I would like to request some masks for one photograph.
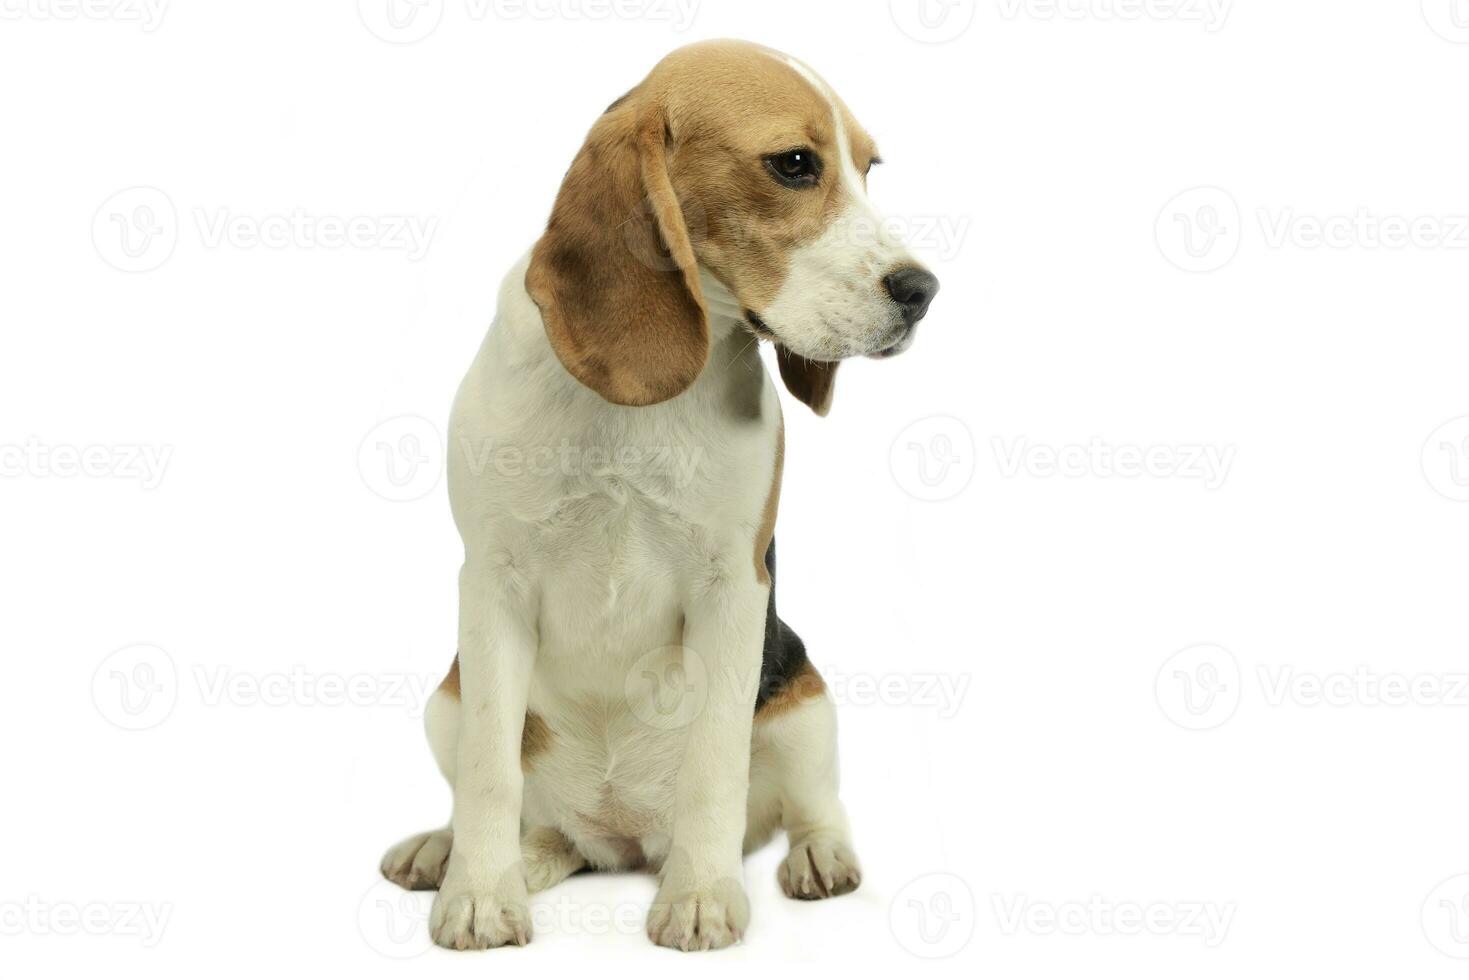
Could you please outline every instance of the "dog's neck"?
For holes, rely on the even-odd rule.
[[[728,380],[721,389],[729,400],[728,410],[737,418],[759,418],[763,389],[769,384],[760,356],[760,339],[746,321],[744,308],[735,295],[707,269],[700,265],[699,276],[709,320],[710,340],[710,356],[706,370]]]
[[[735,295],[706,268],[702,264],[699,268],[700,281],[708,314],[711,340],[717,342],[724,339],[734,332],[747,333],[748,329],[745,324],[744,309]]]

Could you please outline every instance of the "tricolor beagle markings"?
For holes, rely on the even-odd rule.
[[[829,409],[838,360],[859,355],[886,357],[907,348],[938,284],[888,233],[864,193],[875,144],[824,82],[802,63],[751,43],[705,42],[675,51],[597,121],[565,177],[544,235],[502,282],[497,317],[457,395],[450,426],[449,493],[466,554],[459,581],[459,656],[425,712],[430,746],[455,795],[451,827],[406,839],[383,858],[382,873],[407,888],[438,888],[429,926],[437,944],[462,950],[528,942],[527,896],[583,868],[658,870],[661,883],[646,925],[653,942],[686,950],[723,947],[739,939],[749,919],[741,856],[785,829],[791,846],[778,875],[787,896],[820,899],[856,889],[861,879],[838,789],[834,708],[797,635],[776,616],[774,530],[784,449],[780,402],[756,350],[755,337],[773,340],[786,388],[820,415]],[[500,472],[474,463],[480,445],[579,452],[599,465]],[[649,466],[650,458],[698,459],[695,469]],[[667,677],[682,700],[668,705]]]

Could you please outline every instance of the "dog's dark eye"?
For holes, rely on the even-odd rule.
[[[811,150],[803,148],[769,156],[765,161],[767,167],[777,180],[786,186],[794,188],[807,187],[815,184],[820,174],[820,161]]]

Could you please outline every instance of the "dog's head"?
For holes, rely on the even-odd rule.
[[[830,404],[836,361],[858,355],[886,357],[906,349],[939,284],[896,240],[865,196],[866,172],[878,161],[874,142],[825,83],[806,66],[777,52],[745,42],[717,41],[682,47],[659,63],[641,84],[611,106],[594,127],[564,180],[545,233],[535,247],[525,284],[542,313],[553,349],[572,375],[617,405],[648,405],[671,398],[690,386],[702,371],[709,349],[709,306],[714,300],[701,286],[701,269],[722,286],[720,301],[736,304],[726,312],[777,345],[781,374],[791,392],[822,415]]]

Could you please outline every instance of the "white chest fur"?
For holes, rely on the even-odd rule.
[[[450,499],[468,557],[497,569],[491,587],[512,590],[535,609],[538,644],[528,706],[554,734],[525,781],[526,817],[561,827],[589,848],[656,848],[671,816],[674,782],[683,746],[676,708],[660,702],[660,680],[679,667],[685,596],[715,587],[722,577],[751,574],[757,538],[771,491],[780,422],[778,397],[750,338],[712,297],[710,362],[692,388],[665,403],[637,408],[616,407],[569,376],[550,349],[538,312],[522,286],[525,262],[511,270],[501,291],[498,317],[456,397],[450,431]]]

